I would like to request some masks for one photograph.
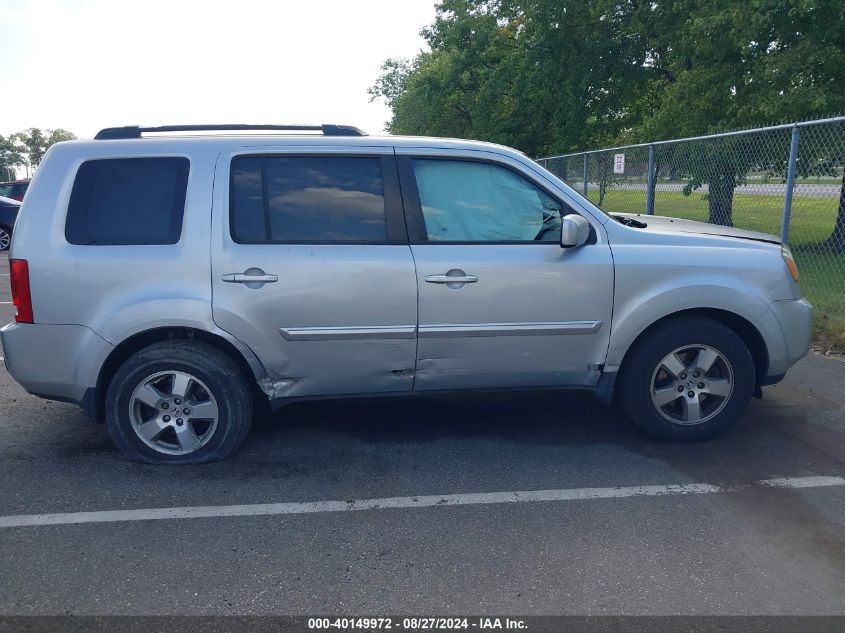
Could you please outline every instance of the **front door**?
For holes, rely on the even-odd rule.
[[[416,339],[416,276],[404,224],[393,148],[368,147],[365,155],[342,148],[303,152],[289,150],[223,155],[218,159],[212,230],[213,317],[216,324],[250,346],[267,368],[277,397],[374,392],[400,392],[412,389]]]
[[[405,150],[399,161],[412,250],[417,270],[419,301],[418,345],[415,390],[510,386],[591,385],[597,382],[608,345],[613,292],[613,265],[610,251],[601,231],[594,230],[592,240],[583,246],[566,250],[560,247],[560,215],[571,212],[562,201],[536,183],[525,170],[492,157],[458,159]]]

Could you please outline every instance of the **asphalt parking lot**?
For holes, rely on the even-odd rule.
[[[810,355],[778,386],[766,388],[736,428],[714,442],[674,446],[645,439],[615,413],[582,394],[550,392],[301,403],[256,426],[239,454],[228,462],[194,467],[152,467],[126,462],[112,446],[104,428],[91,424],[76,407],[30,397],[0,367],[0,615],[53,614],[483,614],[844,614],[845,605],[845,362]],[[0,322],[12,320],[5,253],[0,259]],[[58,516],[57,524],[5,528],[23,515]],[[66,513],[116,511],[113,515],[82,515],[78,524]]]

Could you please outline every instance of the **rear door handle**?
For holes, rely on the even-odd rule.
[[[259,284],[268,283],[273,283],[278,281],[278,276],[274,274],[267,274],[261,269],[250,268],[243,273],[230,273],[222,275],[222,281],[232,283],[246,283],[244,284],[255,283]]]

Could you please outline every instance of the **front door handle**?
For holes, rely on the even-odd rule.
[[[432,275],[425,277],[425,281],[429,283],[445,284],[458,283],[475,283],[478,281],[478,277],[473,275],[453,276],[443,275]]]
[[[430,275],[423,278],[427,283],[444,284],[451,288],[456,288],[463,287],[464,284],[478,282],[478,277],[474,275],[470,275],[459,269],[451,269],[446,274],[438,275]]]
[[[274,274],[266,274],[261,268],[250,268],[242,273],[230,273],[222,275],[222,281],[232,283],[243,283],[248,285],[248,287],[258,287],[266,283],[273,283],[278,281],[278,276]]]

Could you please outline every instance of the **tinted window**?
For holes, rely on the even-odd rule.
[[[0,196],[6,197],[10,197],[10,195],[12,190],[12,186],[10,185],[0,185]]]
[[[158,157],[154,158],[104,159],[86,161],[79,168],[71,195],[66,222],[65,232],[68,243],[77,244],[175,244],[180,238],[189,169],[189,159],[178,157]]]
[[[422,159],[414,159],[413,163],[428,240],[435,241],[559,241],[561,205],[525,178],[501,166],[480,162]]]
[[[269,242],[332,241],[377,242],[386,240],[385,207],[381,163],[381,158],[359,157],[246,157],[233,160],[231,232],[235,241],[248,243]]]

